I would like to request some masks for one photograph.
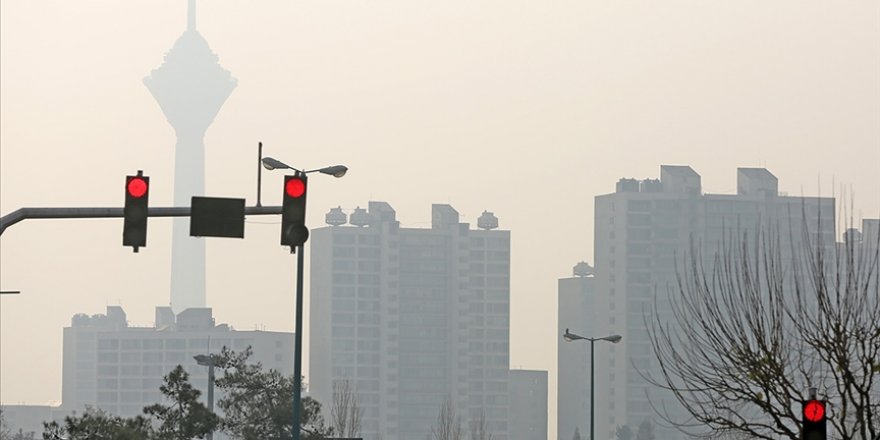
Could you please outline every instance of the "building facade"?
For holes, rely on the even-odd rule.
[[[333,384],[344,380],[353,383],[364,411],[363,437],[370,440],[425,439],[436,422],[441,407],[448,398],[464,426],[483,415],[495,440],[508,439],[510,232],[497,229],[497,217],[484,211],[475,230],[459,220],[459,214],[450,205],[433,205],[431,228],[403,228],[396,219],[395,211],[385,202],[370,202],[368,211],[358,208],[349,217],[338,208],[326,215],[330,226],[311,231],[310,367],[309,385],[313,396],[323,402],[333,401]]]
[[[644,374],[657,375],[657,366],[648,335],[646,319],[669,317],[668,293],[678,288],[676,274],[694,261],[689,258],[692,254],[708,268],[717,252],[725,246],[736,245],[744,239],[753,244],[757,234],[770,234],[780,240],[783,258],[790,258],[791,243],[807,237],[831,245],[835,236],[835,204],[833,198],[807,197],[788,197],[779,193],[777,179],[768,170],[760,168],[738,168],[737,173],[737,194],[703,194],[700,176],[690,166],[663,166],[660,171],[660,179],[620,179],[614,193],[595,197],[595,214],[596,326],[624,336],[622,343],[609,346],[607,355],[597,356],[596,364],[606,367],[601,376],[597,373],[597,395],[605,396],[596,407],[597,439],[613,439],[615,429],[624,424],[636,429],[641,422],[656,422],[654,408],[667,408],[675,418],[677,405],[642,378]],[[676,432],[665,433],[658,427],[658,438],[678,438]]]
[[[510,370],[510,424],[509,435],[510,440],[547,440],[548,436],[548,379],[546,371],[530,370],[515,370]]]
[[[62,424],[65,414],[61,410],[59,406],[43,405],[0,405],[0,412],[4,424],[3,428],[8,430],[14,440],[20,433],[22,439],[26,439],[30,438],[37,439],[42,438],[43,428],[43,423],[55,421]],[[2,440],[6,440],[5,436]]]
[[[63,352],[62,409],[68,414],[72,411],[82,412],[88,405],[125,417],[141,414],[144,406],[164,402],[159,389],[164,376],[181,364],[190,375],[190,382],[206,396],[208,375],[206,367],[197,365],[193,357],[200,354],[218,353],[225,347],[239,352],[252,346],[252,363],[261,362],[265,370],[274,369],[285,375],[291,375],[293,363],[293,333],[261,331],[237,331],[224,324],[215,325],[210,308],[188,309],[174,316],[169,307],[156,307],[156,324],[152,327],[130,327],[122,307],[108,305],[107,313],[89,316],[84,314],[74,315],[71,326],[64,329]]]
[[[589,344],[582,341],[567,342],[562,336],[568,330],[576,334],[591,337],[605,336],[605,330],[594,326],[598,319],[594,302],[595,288],[595,278],[593,269],[585,262],[581,262],[573,267],[573,277],[558,279],[557,375],[557,436],[559,440],[573,440],[576,431],[583,437],[589,434],[590,371]],[[600,356],[604,356],[606,348],[603,343],[595,348],[601,351]],[[604,378],[605,365],[600,363],[599,367]]]

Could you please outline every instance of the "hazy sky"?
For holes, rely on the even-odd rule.
[[[198,3],[198,28],[239,83],[206,136],[207,195],[256,199],[256,142],[264,141],[265,154],[306,169],[343,162],[351,168],[345,179],[317,177],[310,182],[310,225],[321,226],[327,209],[340,205],[348,211],[371,200],[389,201],[404,226],[429,227],[431,203],[450,203],[472,224],[484,209],[497,213],[502,228],[512,230],[511,365],[550,371],[550,405],[555,408],[556,284],[580,259],[592,262],[593,196],[611,192],[618,177],[658,177],[660,164],[688,164],[702,175],[704,192],[735,193],[736,166],[766,166],[780,179],[780,190],[795,195],[831,194],[834,184],[854,193],[856,216],[877,217],[880,210],[880,2],[874,1],[522,1],[262,1],[204,0]],[[142,82],[185,28],[186,0],[3,0],[0,4],[0,215],[25,206],[122,206],[124,176],[142,168],[152,179],[151,206],[171,205],[174,133]],[[151,325],[154,306],[168,304],[171,220],[150,219],[147,247],[137,254],[121,245],[122,219],[105,220],[30,220],[8,229],[0,239],[0,288],[24,293],[0,298],[0,402],[42,403],[60,400],[62,329],[76,312],[102,313],[107,304],[123,305],[132,324]],[[278,244],[278,218],[250,218],[244,240],[210,239],[207,246],[208,301],[218,320],[245,329],[293,330],[293,257]],[[283,172],[264,173],[264,204],[279,203]]]

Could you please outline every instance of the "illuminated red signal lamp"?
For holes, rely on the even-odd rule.
[[[285,191],[288,196],[294,198],[298,198],[304,195],[306,190],[306,186],[304,181],[298,177],[294,177],[286,181],[285,187]]]
[[[810,400],[804,405],[803,410],[803,415],[806,420],[810,422],[819,422],[823,420],[825,416],[825,407],[824,403],[818,400]]]
[[[127,186],[127,191],[129,195],[135,198],[141,198],[146,194],[148,189],[148,185],[146,181],[143,177],[139,176],[134,176],[129,179]]]
[[[802,427],[801,440],[827,440],[827,420],[826,401],[812,398],[802,403]]]

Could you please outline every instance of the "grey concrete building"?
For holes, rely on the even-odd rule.
[[[568,328],[573,333],[585,336],[596,337],[604,336],[604,330],[593,326],[598,320],[594,303],[595,287],[594,269],[585,262],[581,262],[573,267],[573,277],[558,279],[557,374],[557,436],[559,440],[572,440],[576,431],[585,437],[589,432],[590,391],[589,384],[589,344],[582,341],[566,342],[562,336]],[[601,352],[597,357],[605,356],[607,348],[601,344],[596,348]],[[605,377],[605,364],[599,363],[597,370],[602,370],[601,376]]]
[[[79,314],[72,318],[71,326],[64,328],[63,351],[62,408],[67,413],[74,411],[81,412],[88,405],[122,416],[133,416],[141,413],[144,406],[163,401],[159,389],[164,376],[178,365],[182,365],[190,375],[191,383],[206,395],[207,383],[207,367],[197,365],[193,357],[200,354],[219,353],[224,346],[236,351],[244,350],[250,345],[253,350],[252,362],[262,362],[264,369],[275,369],[286,375],[292,374],[293,358],[293,333],[261,331],[237,331],[224,324],[216,325],[210,308],[188,309],[174,316],[169,307],[156,307],[156,324],[152,327],[129,327],[124,310],[117,306],[108,306],[106,314],[91,315]]]
[[[547,371],[511,369],[510,374],[510,440],[548,440],[548,380]]]
[[[42,438],[43,428],[43,423],[52,421],[63,422],[65,415],[59,406],[49,405],[14,405],[0,405],[4,426],[13,436],[21,434],[25,438],[32,438],[37,439]],[[6,440],[5,436],[2,440]]]
[[[495,440],[508,439],[510,232],[497,229],[497,218],[485,211],[478,221],[478,230],[460,222],[458,212],[448,205],[433,205],[431,228],[404,228],[396,219],[395,211],[385,202],[369,202],[369,210],[355,209],[350,218],[337,207],[326,216],[329,226],[311,231],[310,363],[309,389],[320,402],[332,402],[334,381],[347,380],[354,384],[364,411],[363,438],[371,440],[424,439],[436,422],[441,405],[449,398],[464,426],[484,414]]]
[[[777,178],[767,170],[760,168],[737,168],[737,194],[707,194],[702,192],[700,175],[688,166],[664,166],[660,169],[660,179],[620,179],[614,193],[597,196],[595,200],[595,286],[596,328],[623,335],[622,343],[607,347],[608,353],[600,355],[597,343],[597,397],[596,419],[598,440],[613,438],[615,428],[625,424],[635,428],[645,420],[655,420],[652,405],[666,405],[674,411],[675,405],[644,380],[640,373],[656,373],[657,366],[650,344],[644,319],[647,313],[657,313],[661,317],[670,315],[666,295],[677,287],[676,271],[688,263],[688,254],[699,252],[704,263],[711,265],[713,257],[723,244],[738,243],[745,233],[752,241],[758,232],[770,231],[781,240],[783,258],[788,258],[790,240],[800,240],[806,235],[831,247],[835,237],[835,203],[833,198],[809,197],[790,197],[779,193]],[[658,431],[658,438],[677,438],[677,434]]]

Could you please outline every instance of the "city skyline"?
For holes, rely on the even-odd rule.
[[[301,167],[348,164],[351,173],[339,182],[312,181],[309,226],[318,227],[326,210],[341,205],[349,212],[365,200],[387,200],[399,209],[402,225],[420,227],[431,223],[421,206],[428,202],[453,204],[471,224],[483,210],[495,211],[514,235],[511,244],[511,366],[550,371],[551,395],[555,387],[555,283],[578,261],[593,262],[592,196],[610,192],[618,178],[654,176],[660,163],[689,165],[702,174],[705,193],[736,193],[734,167],[767,167],[781,180],[780,191],[795,195],[838,195],[841,187],[854,196],[857,216],[869,218],[880,212],[880,185],[871,172],[880,161],[880,89],[877,85],[880,32],[876,24],[876,4],[832,8],[815,3],[780,2],[774,10],[753,3],[708,6],[679,1],[660,6],[510,4],[499,8],[459,3],[423,8],[396,2],[377,6],[264,4],[245,7],[229,2],[200,3],[199,28],[240,83],[209,132],[205,195],[255,198],[256,142],[264,141],[264,153]],[[47,7],[7,1],[0,6],[0,124],[0,215],[25,206],[122,206],[122,177],[142,168],[152,179],[151,206],[171,206],[174,134],[139,79],[156,66],[186,24],[183,0],[119,5],[104,1],[83,9],[62,1]],[[171,220],[151,220],[147,247],[136,255],[120,245],[121,220],[29,221],[7,230],[0,240],[0,288],[23,293],[0,299],[0,400],[37,403],[60,398],[60,330],[74,313],[123,304],[135,323],[149,322],[152,307],[168,298]],[[246,240],[208,240],[208,293],[219,320],[244,328],[263,326],[283,332],[293,329],[293,258],[277,244],[277,222],[249,219]],[[15,335],[46,302],[53,304],[31,342],[18,341]],[[263,204],[279,203],[280,173],[263,173]],[[252,288],[261,292],[253,307],[241,307],[239,294]],[[19,380],[32,374],[40,383]]]

